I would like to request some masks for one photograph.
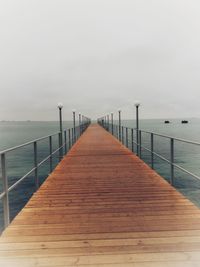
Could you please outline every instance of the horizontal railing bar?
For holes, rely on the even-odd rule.
[[[31,170],[18,180],[18,181],[8,188],[8,192],[12,191],[15,187],[19,184],[33,172],[35,171],[36,167],[32,168]]]
[[[0,195],[0,200],[6,195],[5,192],[2,192]]]
[[[153,152],[151,150],[143,146],[140,147],[149,152]]]
[[[35,171],[35,169],[39,167],[49,159],[50,159],[50,157],[60,150],[65,144],[64,142],[64,145],[61,147],[60,147],[54,151],[51,153],[53,154],[51,154],[40,162],[41,163],[38,163],[37,167],[32,168],[31,170],[18,180],[18,181],[8,188],[8,192],[12,191],[14,188],[26,178],[33,172]]]
[[[200,145],[200,143],[198,142],[193,141],[179,138],[171,136],[161,134],[153,132],[141,130],[141,132],[151,134],[162,137],[170,139],[174,139],[174,140],[190,144],[196,145]]]
[[[169,163],[170,164],[171,164],[170,160],[169,160],[165,158],[159,154],[153,151],[152,151],[149,149],[143,146],[140,147],[152,153],[161,159]],[[173,165],[174,165],[174,164],[173,163]]]
[[[131,143],[141,146],[139,147],[151,153],[157,157],[161,159],[171,165],[195,178],[199,180],[200,180],[200,176],[197,175],[189,171],[173,162],[169,160],[152,150],[146,147],[141,145],[141,144],[134,141],[135,140],[130,140],[128,137],[128,142],[133,142]],[[170,136],[157,133],[143,130],[138,130],[139,131],[140,131],[143,133],[151,134],[157,136],[166,138],[181,142],[194,145],[200,145],[200,143],[194,141],[178,138]],[[121,125],[121,128],[128,129],[132,130],[137,131],[137,128],[132,128],[124,126]],[[115,124],[113,124],[113,127],[119,127],[119,125]]]
[[[64,143],[64,144],[51,153],[50,155],[45,158],[40,162],[39,162],[37,166],[39,167],[49,159],[50,159],[51,156],[52,158],[52,154],[53,155],[57,152],[62,148],[64,148],[64,146],[68,143]]]
[[[177,168],[186,173],[190,175],[199,180],[200,180],[200,177],[194,174],[180,166],[174,163],[173,165]]]
[[[200,146],[200,143],[198,142],[185,139],[175,137],[161,134],[157,133],[144,130],[139,130],[143,133],[154,134],[154,135],[170,139],[173,138],[174,140],[186,143]],[[132,129],[136,131],[138,130],[136,128],[132,128],[124,126],[123,127],[125,128]],[[114,126],[118,126],[116,123]]]
[[[153,152],[149,149],[143,146],[140,147],[144,149],[147,151],[152,153],[156,156],[160,158],[168,163],[173,165],[175,167],[188,174],[199,180],[200,180],[200,177],[196,175],[182,167],[174,163],[172,163],[168,160],[159,154],[155,152]]]
[[[52,152],[52,137],[58,135],[59,133],[59,137],[62,136],[62,132],[66,134],[67,130],[65,128],[65,130],[61,132],[57,132],[53,134],[36,139],[8,149],[1,151],[0,152],[1,157],[5,157],[6,152],[10,152],[23,147],[34,144],[34,167],[24,175],[8,188],[7,186],[4,190],[5,191],[0,193],[0,200],[1,200],[8,196],[8,193],[12,191],[14,189],[24,180],[31,174],[35,171],[36,191],[39,185],[38,180],[38,175],[37,177],[38,168],[43,165],[46,161],[50,159],[51,162],[50,165],[52,164],[52,156],[59,151],[64,148],[65,148],[65,155],[67,152],[67,146],[69,143],[70,145],[72,140],[70,138],[69,140],[65,138],[64,144],[62,140],[62,145],[60,145],[60,143],[58,148]],[[38,155],[37,150],[37,142],[39,142],[46,139],[49,139],[49,142],[50,154],[41,161],[38,164],[37,159]],[[82,124],[77,126],[73,128],[69,128],[70,131],[70,129],[74,129],[76,134],[75,141],[74,139],[73,145],[75,142],[87,128],[88,127],[90,123],[84,123]],[[9,223],[9,207],[8,206],[8,211],[3,210],[8,216],[8,222],[6,221],[5,220],[5,225],[6,227]],[[5,176],[6,181],[8,181],[8,178],[5,173],[4,177]],[[63,156],[63,153],[59,154],[61,155],[60,159],[60,161]],[[5,169],[6,167],[6,161],[4,165]],[[54,168],[50,168],[51,172]]]
[[[138,143],[136,143],[138,142],[133,140],[133,143],[136,145],[141,145]],[[132,142],[132,140],[130,139],[127,140],[130,142]]]
[[[34,142],[38,142],[45,139],[49,138],[50,136],[54,136],[60,133],[61,132],[56,132],[58,133],[55,133],[51,135],[45,136],[31,141],[17,146],[13,147],[10,148],[2,151],[0,151],[0,155],[14,150],[24,147],[28,145],[30,145],[34,143]]]
[[[54,153],[51,154],[45,158],[40,162],[37,164],[37,167],[39,167],[49,159],[50,159],[50,158],[53,154]]]

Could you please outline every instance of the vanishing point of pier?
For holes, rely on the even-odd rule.
[[[25,206],[3,233],[0,239],[0,266],[4,267],[71,266],[89,266],[94,267],[98,266],[147,267],[200,267],[200,210],[128,149],[109,133],[97,124],[92,124],[88,128]]]

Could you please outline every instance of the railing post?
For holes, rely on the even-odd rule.
[[[74,143],[74,128],[70,129],[72,130],[72,140],[71,145],[75,144]]]
[[[75,127],[75,143],[77,140],[77,127]]]
[[[5,153],[3,154],[1,154],[1,160],[2,176],[2,181],[3,191],[5,194],[3,198],[3,205],[4,221],[4,228],[5,228],[9,225],[10,221],[10,215],[9,206],[8,183],[6,171],[6,158]]]
[[[73,143],[75,143],[76,139],[76,111],[75,110],[71,111],[73,112]]]
[[[35,176],[35,181],[36,191],[39,187],[38,172],[38,157],[37,153],[38,155],[37,150],[37,143],[35,140],[34,145],[34,162],[35,172],[34,170]]]
[[[50,174],[53,170],[52,157],[52,136],[49,136],[49,146],[50,160]]]
[[[63,156],[63,150],[62,143],[63,142],[59,141],[59,149],[60,147],[59,152],[59,160],[60,162]],[[60,141],[62,137],[62,133],[59,133],[58,135],[59,139]]]
[[[71,132],[69,128],[68,130],[68,138],[69,142],[68,140],[69,146],[69,151],[71,147]]]
[[[151,166],[153,170],[154,168],[154,136],[152,132],[151,134]]]
[[[67,152],[67,134],[65,129],[64,133],[64,137],[65,147],[65,155]]]
[[[59,147],[62,147],[60,151],[60,154],[64,155],[63,154],[63,133],[62,135],[63,131],[62,118],[62,111],[63,105],[64,104],[60,103],[58,105],[59,110],[59,114],[60,128],[60,133],[61,133],[59,137]]]
[[[118,131],[119,135],[118,136],[120,137],[118,138],[120,142],[121,140],[122,142],[121,138],[121,110],[118,111],[119,115],[119,133]]]
[[[174,183],[174,139],[172,138],[170,138],[170,155],[171,169],[170,182],[172,186]]]
[[[126,126],[126,146],[128,149],[128,128]]]
[[[139,131],[139,156],[141,159],[142,155],[142,133],[140,129]]]
[[[82,121],[80,124],[80,137],[82,134]]]
[[[134,152],[134,131],[135,130],[131,129],[131,142],[132,152]]]
[[[79,125],[78,129],[79,133],[79,137],[81,134],[81,114],[79,112]]]
[[[137,156],[139,156],[139,129],[136,128],[136,136],[137,150]]]
[[[123,126],[121,127],[122,131],[122,139],[121,137],[122,141],[121,139],[122,144],[124,144],[124,127]]]
[[[113,121],[113,113],[111,113],[111,124],[112,136],[114,134]]]

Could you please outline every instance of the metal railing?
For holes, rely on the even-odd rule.
[[[57,153],[59,153],[59,162],[62,158],[68,152],[73,145],[87,128],[90,123],[89,121],[81,125],[65,130],[62,132],[57,132],[51,135],[45,136],[31,141],[11,148],[1,151],[0,150],[1,166],[2,190],[0,193],[0,199],[3,203],[3,207],[4,227],[5,229],[9,225],[10,221],[9,195],[10,192],[14,189],[28,177],[32,174],[34,174],[35,192],[39,187],[39,181],[38,170],[40,166],[41,166],[49,160],[49,168],[50,174],[53,170],[53,156]],[[33,165],[34,167],[16,181],[10,186],[8,185],[7,166],[7,159],[6,157],[8,153],[12,152],[25,147],[29,146],[32,145],[33,157]],[[48,146],[49,154],[44,158],[40,161],[38,161],[38,152],[39,142],[44,140],[48,140]],[[54,136],[58,136],[58,147],[53,151],[53,144],[52,139]]]
[[[142,150],[146,151],[150,153],[150,165],[152,169],[154,169],[155,157],[156,157],[164,161],[170,165],[170,184],[174,186],[175,168],[176,168],[185,173],[195,178],[196,179],[200,180],[200,176],[197,175],[179,165],[175,161],[175,142],[180,142],[186,144],[194,145],[200,147],[200,143],[193,141],[183,139],[174,137],[153,132],[142,130],[138,130],[135,128],[126,127],[108,123],[102,120],[98,120],[98,123],[117,138],[127,147],[134,153],[142,159]],[[170,154],[169,159],[160,154],[155,151],[154,146],[155,136],[161,137],[169,140],[169,148]],[[148,134],[150,137],[150,146],[149,148],[143,145],[143,134]],[[138,132],[139,137],[137,142],[136,136]],[[136,147],[136,149],[133,148]]]

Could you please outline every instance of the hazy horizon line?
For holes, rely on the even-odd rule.
[[[161,118],[140,118],[140,120],[169,120],[186,119],[200,119],[200,117],[174,117],[172,118],[168,117],[165,117]],[[0,122],[57,122],[60,120],[0,120]],[[121,119],[122,121],[131,120],[137,120],[134,118],[125,118]],[[73,120],[63,120],[63,122],[73,122]],[[97,121],[97,119],[91,119],[92,123],[94,121]],[[118,119],[114,119],[114,121],[118,121]],[[78,119],[75,121],[78,122]]]

